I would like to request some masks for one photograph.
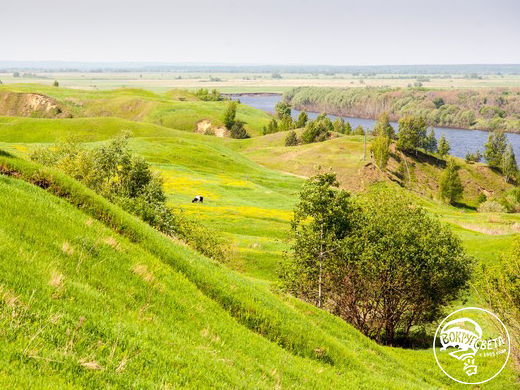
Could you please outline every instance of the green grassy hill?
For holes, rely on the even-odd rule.
[[[91,146],[107,140],[123,130],[132,130],[131,149],[145,157],[163,176],[169,203],[180,208],[232,241],[233,257],[226,265],[208,259],[175,240],[171,240],[64,175],[0,151],[0,322],[0,352],[9,364],[0,365],[0,386],[7,387],[175,388],[437,388],[458,387],[437,368],[431,349],[417,351],[378,346],[340,319],[276,291],[276,267],[283,262],[291,212],[304,179],[318,162],[324,167],[333,166],[346,179],[364,166],[360,161],[363,145],[360,137],[343,137],[318,144],[284,148],[282,133],[248,140],[221,139],[113,116],[70,119],[0,118],[0,149],[25,158],[34,149],[76,134]],[[513,225],[520,223],[518,215],[498,214],[488,215],[451,207],[419,194],[417,199],[451,225],[469,250],[481,263],[494,262],[496,254],[507,248],[514,236]],[[496,389],[515,388],[517,384],[514,370],[508,368],[485,388]],[[205,204],[191,204],[194,195],[204,195]]]
[[[298,301],[271,293],[267,287],[249,280],[205,258],[160,234],[65,176],[4,155],[0,160],[0,190],[2,281],[1,290],[2,354],[8,360],[0,369],[0,382],[12,388],[99,387],[125,387],[258,388],[323,388],[327,387],[354,388],[439,388],[450,383],[431,366],[431,355],[419,352],[413,357],[415,367],[410,367],[410,356],[400,361],[391,349],[378,346],[338,319]],[[504,387],[512,379],[509,374],[496,383]],[[34,183],[48,190],[31,185],[26,182]],[[424,370],[415,370],[419,363]]]
[[[38,84],[13,84],[9,85],[0,85],[0,115],[30,116],[47,118],[116,117],[129,120],[147,122],[171,128],[194,132],[199,121],[209,120],[214,127],[223,126],[222,118],[228,103],[224,101],[217,102],[207,101],[201,101],[191,92],[179,90],[170,91],[163,94],[137,89],[122,89],[98,91],[57,88]],[[272,116],[264,112],[245,105],[238,105],[237,119],[243,121],[248,132],[253,136],[261,134],[263,126],[267,125]],[[50,100],[38,106],[35,102],[42,96]],[[53,109],[44,110],[49,104]]]

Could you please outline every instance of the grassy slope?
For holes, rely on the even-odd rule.
[[[81,204],[83,212],[41,190],[14,179],[0,177],[0,210],[2,218],[0,255],[2,259],[2,308],[0,320],[5,324],[0,347],[9,358],[9,364],[0,368],[0,380],[11,385],[49,387],[59,385],[98,387],[106,385],[148,387],[179,384],[191,387],[290,387],[303,388],[344,387],[428,388],[450,383],[440,375],[426,376],[399,363],[390,349],[378,346],[338,319],[298,301],[273,295],[266,288],[211,262],[156,232],[61,174],[8,157],[0,157],[1,170],[18,172],[17,176],[29,181],[45,179],[51,183],[50,191],[61,194],[73,204]],[[509,374],[496,384],[505,385],[512,379]],[[92,217],[106,222],[113,230],[96,221]],[[425,358],[420,363],[427,367],[431,362]]]
[[[165,129],[170,132],[169,137],[135,138],[132,143],[132,147],[147,157],[165,174],[168,193],[171,202],[185,207],[187,211],[198,214],[214,227],[231,233],[239,248],[235,266],[251,275],[267,279],[274,278],[274,267],[281,257],[285,244],[280,240],[287,230],[295,193],[301,183],[301,179],[276,173],[260,167],[227,147],[231,145],[236,149],[248,149],[251,141],[238,141],[224,140]],[[344,323],[297,301],[289,300],[287,304],[321,329],[334,329],[334,336],[354,344],[357,353],[369,356],[373,353],[366,349],[364,338],[347,330]],[[490,249],[500,252],[508,243],[511,236],[492,236],[462,229],[457,229],[471,251],[492,261]],[[418,352],[414,351],[388,350],[407,365],[418,360],[421,370],[436,377],[435,366],[432,366],[431,351]],[[458,220],[463,217],[471,221],[486,223],[487,216],[470,213],[462,213],[457,210],[426,201],[430,207],[447,219]],[[191,205],[190,200],[195,190],[200,192],[207,191],[210,195],[208,205]],[[1,140],[8,141],[10,150],[26,151],[35,145],[27,144],[14,144],[18,134],[14,133]],[[91,141],[106,139],[112,135],[111,131],[99,129],[91,134]],[[308,333],[308,322],[297,327],[303,333]],[[206,275],[197,283],[211,284]],[[283,318],[293,317],[295,313],[284,312]],[[218,288],[219,292],[229,289],[229,284]],[[503,380],[502,384],[508,383],[510,376],[506,376]],[[69,130],[65,128],[57,132],[55,136]],[[40,131],[41,138],[48,136],[45,131]],[[69,122],[55,121],[65,126]],[[4,132],[0,126],[0,138]],[[295,341],[283,341],[289,344]],[[209,294],[214,297],[215,291]]]
[[[197,122],[204,119],[209,119],[214,126],[222,126],[222,118],[228,102],[208,102],[200,101],[189,91],[175,90],[160,94],[138,89],[123,89],[99,91],[93,91],[57,88],[36,84],[12,84],[10,85],[0,85],[0,93],[18,92],[43,94],[56,100],[65,111],[75,117],[116,117],[129,120],[142,121],[187,131],[194,131]],[[239,105],[236,118],[246,123],[246,128],[251,135],[260,135],[263,127],[270,121],[270,115],[264,112],[245,105]]]

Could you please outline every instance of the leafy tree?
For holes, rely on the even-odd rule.
[[[429,152],[434,153],[437,151],[437,141],[435,136],[434,131],[431,127],[425,139],[424,144],[423,146],[425,150]]]
[[[53,83],[54,88],[55,87],[59,87],[59,83],[56,79]]]
[[[196,90],[195,94],[200,100],[205,101],[220,101],[224,100],[223,96],[221,95],[219,91],[215,89],[211,90],[211,93],[208,89],[204,88],[203,88]]]
[[[223,121],[226,128],[230,130],[235,122],[236,113],[237,107],[237,103],[234,101],[230,101],[232,102],[229,102],[227,107],[224,113]]]
[[[472,260],[465,254],[460,239],[454,235],[448,226],[442,224],[421,207],[414,204],[409,195],[393,190],[378,190],[359,198],[350,216],[351,226],[350,232],[343,241],[343,251],[337,267],[331,267],[335,273],[331,278],[333,285],[331,297],[334,312],[352,324],[365,334],[385,344],[394,344],[396,336],[407,337],[414,326],[421,326],[442,317],[443,308],[466,292],[472,269]]]
[[[333,127],[334,131],[339,133],[344,134],[345,132],[345,121],[342,119],[344,118],[337,117],[333,123]]]
[[[516,160],[515,154],[513,149],[512,144],[509,144],[502,158],[501,167],[502,173],[506,182],[514,180],[518,178],[518,166]]]
[[[403,151],[411,152],[423,146],[426,135],[427,124],[422,117],[404,116],[399,121],[399,130],[398,135],[397,148]]]
[[[484,147],[484,156],[487,161],[490,167],[501,168],[503,157],[507,147],[507,139],[503,131],[495,131],[490,133],[489,132],[488,140]]]
[[[382,135],[390,138],[391,139],[395,137],[395,133],[394,129],[391,125],[390,123],[388,114],[384,111],[378,118],[373,131],[374,136]]]
[[[460,199],[463,193],[463,188],[462,183],[457,170],[458,169],[453,159],[449,159],[446,167],[441,176],[439,184],[440,186],[440,192],[441,198],[451,204]]]
[[[284,116],[279,122],[278,127],[278,131],[285,131],[293,129],[295,127],[291,116]]]
[[[295,124],[295,128],[304,128],[308,121],[308,116],[306,112],[305,111],[301,111],[298,116],[297,120]]]
[[[448,142],[443,134],[439,140],[438,147],[438,152],[441,157],[445,157],[449,152],[451,148]]]
[[[352,133],[354,135],[364,135],[365,133],[365,131],[361,125],[358,125],[354,130]]]
[[[278,126],[278,121],[274,118],[273,117],[266,128],[264,125],[263,132],[264,135],[269,134],[275,133],[279,131]]]
[[[389,157],[390,150],[389,149],[391,141],[389,137],[385,135],[378,135],[372,144],[372,151],[376,165],[381,169],[385,169],[387,165]]]
[[[476,163],[481,161],[482,157],[480,150],[477,150],[475,153],[467,152],[465,156],[465,161],[468,163]]]
[[[308,122],[301,136],[301,141],[306,144],[316,142],[321,142],[327,140],[333,130],[333,125],[329,118],[325,114],[321,114],[313,121]]]
[[[344,133],[345,135],[349,135],[352,134],[352,128],[350,122],[346,121],[348,122],[345,122],[344,129]]]
[[[285,139],[285,146],[294,146],[298,145],[298,139],[295,131],[293,130],[289,132]]]
[[[340,248],[340,242],[348,233],[350,229],[350,221],[351,207],[348,193],[339,189],[339,184],[334,173],[319,173],[306,181],[299,196],[299,202],[295,208],[292,223],[292,234],[294,241],[291,259],[281,275],[284,286],[294,294],[321,307],[326,299],[330,298],[329,291],[330,286],[329,277],[335,264],[334,258],[338,255]]]
[[[282,119],[285,117],[291,117],[291,106],[287,103],[283,101],[279,101],[275,106],[275,109],[276,115],[278,119]]]
[[[237,139],[245,139],[250,138],[250,137],[246,130],[242,121],[234,121],[234,122],[230,130],[230,134],[232,138]]]
[[[20,73],[16,71],[17,72],[13,72],[13,78],[19,78],[20,77]]]

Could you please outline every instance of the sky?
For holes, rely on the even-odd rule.
[[[144,0],[23,0],[0,0],[0,61],[68,61],[101,62],[134,61],[139,62],[257,64],[309,64],[348,65],[520,63],[520,0],[385,0]]]

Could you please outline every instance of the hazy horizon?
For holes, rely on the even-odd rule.
[[[11,37],[3,42],[0,61],[34,61],[156,63],[178,64],[311,65],[351,66],[457,64],[520,64],[520,52],[515,49],[520,41],[520,24],[516,21],[520,11],[520,2],[512,0],[482,1],[439,0],[433,3],[405,0],[384,1],[298,0],[275,1],[223,0],[217,3],[210,0],[177,1],[151,0],[145,3],[129,0],[74,2],[62,0],[49,0],[44,3],[36,0],[3,4],[4,21],[0,25],[0,34]]]

